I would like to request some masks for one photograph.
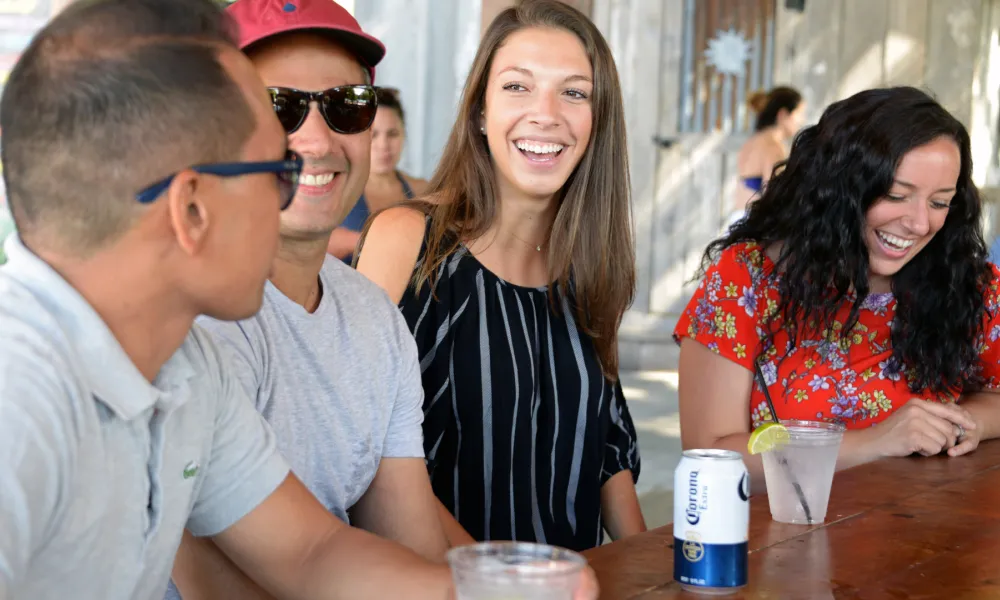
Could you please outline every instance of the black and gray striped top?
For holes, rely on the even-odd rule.
[[[567,298],[559,294],[555,312],[545,288],[527,288],[509,284],[488,271],[463,246],[442,265],[433,298],[426,284],[417,295],[411,287],[399,304],[418,344],[425,395],[424,443],[434,492],[475,539],[537,541],[580,550],[600,545],[603,538],[599,489],[612,475],[629,468],[637,479],[640,465],[634,427],[620,385],[604,379],[591,340],[577,327]]]

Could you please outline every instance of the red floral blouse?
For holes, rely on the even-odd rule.
[[[841,331],[849,312],[849,305],[839,312],[833,324],[834,335],[830,339],[802,340],[782,359],[778,355],[778,348],[787,348],[788,336],[780,329],[761,363],[761,370],[780,419],[822,420],[842,423],[849,429],[863,428],[884,420],[894,410],[914,397],[953,403],[957,397],[929,392],[913,393],[908,389],[907,372],[890,361],[892,355],[890,334],[896,303],[892,293],[871,294],[863,304],[856,324],[850,333]],[[727,248],[709,269],[682,315],[674,332],[676,341],[688,336],[718,354],[752,371],[767,330],[764,317],[776,313],[779,297],[777,282],[765,276],[775,266],[756,243],[742,243]],[[988,388],[1000,388],[1000,329],[998,271],[994,266],[994,277],[987,302],[994,316],[986,325],[980,347],[982,373]],[[756,382],[751,393],[750,416],[753,428],[772,418],[763,394]]]

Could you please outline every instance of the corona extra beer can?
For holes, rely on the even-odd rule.
[[[705,449],[685,451],[675,472],[674,529],[674,578],[684,590],[704,594],[726,594],[734,592],[747,584],[748,563],[749,491],[749,474],[740,454],[734,451]]]

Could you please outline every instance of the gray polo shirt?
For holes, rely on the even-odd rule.
[[[285,478],[289,470],[276,449],[272,433],[244,395],[242,387],[221,368],[223,360],[207,334],[195,327],[151,384],[138,371],[97,313],[65,280],[12,236],[5,245],[9,261],[0,271],[0,599],[60,600],[67,598],[114,600],[162,599],[184,527],[199,536],[223,532],[267,498]]]

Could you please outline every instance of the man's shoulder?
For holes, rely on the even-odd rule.
[[[324,293],[331,293],[337,300],[337,304],[349,309],[357,309],[359,315],[366,314],[375,319],[383,320],[388,317],[394,318],[399,309],[391,300],[383,289],[355,269],[332,257],[328,256],[321,270],[321,276],[324,282]]]
[[[0,338],[9,338],[13,335],[23,335],[30,330],[45,334],[58,327],[58,321],[47,305],[45,299],[37,295],[29,288],[14,278],[9,276],[0,267],[0,321],[5,326],[0,329]]]
[[[62,325],[41,303],[23,290],[16,289],[0,278],[0,437],[4,436],[3,429],[30,426],[47,430],[54,427],[62,431],[72,431],[70,424],[78,420],[91,397],[86,378],[82,376],[82,369]]]
[[[85,379],[72,359],[72,354],[40,337],[31,335],[17,335],[10,321],[0,315],[0,329],[6,329],[0,336],[0,429],[11,424],[4,422],[10,413],[3,410],[20,406],[67,416],[74,413],[82,405],[81,401],[90,395]]]
[[[336,308],[337,320],[336,327],[360,353],[369,352],[394,364],[398,362],[399,356],[407,351],[405,344],[414,342],[404,316],[382,288],[354,269],[337,261],[327,259],[323,268],[324,294],[329,290]]]
[[[69,350],[70,341],[63,324],[46,305],[43,299],[37,296],[14,280],[0,274],[0,365],[6,377],[17,373],[10,368],[14,365],[31,365],[45,372],[58,373],[58,368],[67,366],[66,361],[73,355]]]

